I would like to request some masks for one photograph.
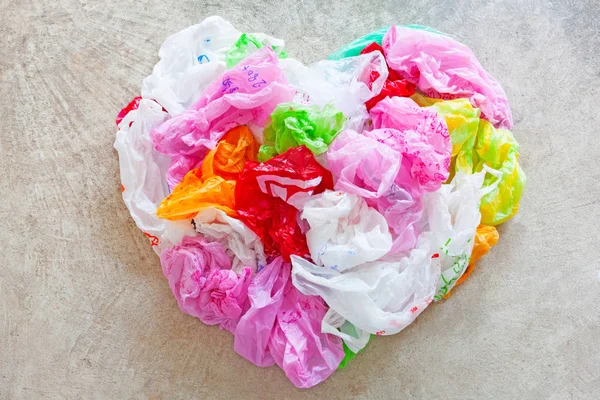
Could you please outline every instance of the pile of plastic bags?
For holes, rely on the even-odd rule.
[[[221,17],[211,17],[168,38],[159,51],[160,60],[142,84],[142,93],[118,114],[115,147],[119,153],[123,198],[135,221],[159,255],[163,271],[182,311],[235,334],[234,351],[260,367],[277,364],[297,387],[316,386],[357,355],[374,335],[391,335],[405,329],[430,303],[444,299],[471,273],[476,262],[500,239],[495,227],[516,214],[526,178],[519,164],[519,147],[511,132],[512,118],[506,95],[497,81],[484,70],[469,48],[442,33],[420,26],[391,26],[361,37],[330,56],[329,60],[306,66],[289,56],[283,41],[260,33],[241,33]]]

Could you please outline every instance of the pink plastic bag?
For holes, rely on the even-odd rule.
[[[248,290],[248,296],[251,304],[250,308],[238,323],[234,343],[235,351],[258,366],[266,367],[276,363],[296,386],[302,388],[312,387],[328,378],[337,368],[344,357],[344,353],[341,338],[321,332],[321,322],[327,310],[321,298],[302,294],[293,285],[290,277],[291,265],[284,262],[280,256],[269,264],[253,280]]]
[[[463,98],[469,98],[472,105],[482,111],[482,117],[490,122],[497,128],[511,129],[513,124],[511,112],[505,92],[500,85],[482,66],[469,48],[448,36],[421,30],[392,26],[383,39],[383,46],[388,64],[404,78],[414,84],[429,97],[446,99]]]
[[[219,324],[222,329],[234,332],[238,321],[242,315],[248,308],[247,295],[251,277],[251,268],[243,268],[240,276],[231,270],[231,262],[222,245],[216,242],[209,243],[202,236],[188,237],[183,238],[181,245],[166,249],[161,254],[161,263],[164,274],[167,278],[172,291],[182,311],[198,318],[203,322],[210,325]]]
[[[170,187],[176,185],[189,170],[199,165],[207,151],[214,148],[218,140],[228,131],[238,126],[250,123],[262,126],[276,106],[280,103],[291,101],[295,92],[287,83],[283,74],[278,65],[277,56],[266,46],[245,59],[234,68],[225,72],[209,86],[197,102],[184,112],[167,121],[151,132],[151,137],[157,150],[172,157],[172,165],[167,177]]]

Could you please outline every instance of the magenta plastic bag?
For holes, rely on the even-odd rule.
[[[447,126],[444,119],[433,109],[419,107],[412,99],[400,97],[382,99],[371,111],[374,130],[369,132],[364,132],[365,136],[376,139],[379,143],[384,143],[402,154],[402,162],[399,175],[395,178],[395,183],[404,188],[411,188],[411,193],[435,191],[439,189],[442,183],[448,179],[451,158],[452,146]]]
[[[186,236],[180,245],[166,249],[160,254],[161,266],[181,310],[190,315],[197,317],[203,322],[210,325],[219,324],[222,329],[234,332],[238,321],[248,307],[247,297],[248,289],[251,279],[251,268],[243,268],[239,276],[231,270],[231,262],[222,245],[216,242],[208,242],[201,236],[194,237]]]
[[[245,59],[234,68],[225,72],[207,88],[197,102],[184,112],[167,121],[153,130],[150,135],[157,150],[172,157],[172,164],[166,177],[170,187],[174,187],[190,169],[198,166],[208,150],[214,148],[218,140],[228,131],[238,126],[251,123],[263,127],[266,120],[278,104],[292,100],[295,92],[287,83],[278,63],[277,57],[273,51],[265,47]]]
[[[442,99],[469,98],[472,105],[481,109],[481,117],[489,121],[497,128],[511,129],[513,124],[511,112],[506,95],[500,84],[484,69],[470,49],[466,46],[447,36],[426,31],[413,29],[393,25],[383,38],[383,46],[389,66],[400,74],[404,78],[414,84],[429,97]]]
[[[343,345],[341,339],[335,336],[321,332],[321,322],[327,310],[322,298],[302,294],[293,285],[290,277],[291,265],[284,262],[281,257],[277,257],[254,278],[248,290],[250,308],[237,324],[234,346],[236,352],[258,366],[266,367],[276,363],[298,388],[309,388],[327,379],[337,368],[344,357]]]

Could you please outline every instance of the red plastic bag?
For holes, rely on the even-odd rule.
[[[388,64],[389,74],[384,86],[379,94],[371,99],[365,104],[368,111],[369,111],[380,101],[387,97],[393,97],[397,96],[402,97],[411,97],[415,92],[415,85],[404,79],[394,70],[390,69]],[[380,51],[385,56],[384,50],[380,45],[375,42],[373,42],[362,50],[360,54],[367,54],[376,51]],[[372,71],[370,76],[369,85],[373,83],[379,76],[378,71]]]
[[[311,151],[303,145],[292,149],[263,163],[247,162],[238,179],[235,191],[236,209],[240,219],[258,235],[264,244],[266,254],[272,256],[281,255],[288,262],[292,253],[306,258],[309,254],[305,236],[298,225],[298,212],[311,195],[333,188],[333,180],[330,172],[317,163]]]

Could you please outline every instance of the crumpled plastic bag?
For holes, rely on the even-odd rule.
[[[485,165],[502,173],[499,179],[492,175],[487,176],[484,182],[484,188],[493,185],[497,188],[482,198],[480,208],[482,215],[482,224],[497,225],[508,220],[517,213],[519,204],[526,181],[526,177],[518,162],[519,152],[519,146],[511,132],[505,129],[495,129],[489,122],[479,118],[479,110],[474,108],[466,99],[430,102],[426,99],[419,97],[420,102],[432,104],[431,108],[444,117],[448,126],[452,143],[452,173],[459,171],[469,173],[481,171]]]
[[[172,157],[172,164],[167,175],[167,180],[171,188],[175,186],[191,168],[199,166],[207,151],[214,148],[223,135],[233,128],[251,123],[262,126],[278,104],[292,100],[295,91],[287,84],[274,52],[265,46],[232,69],[225,72],[208,87],[196,102],[185,111],[162,124],[151,132],[151,137],[157,150]]]
[[[307,67],[297,60],[291,59],[280,60],[280,64],[290,85],[296,90],[294,102],[321,106],[330,104],[348,118],[345,129],[362,130],[363,125],[369,117],[364,104],[380,93],[388,76],[388,72],[384,56],[378,52],[366,54],[335,61],[326,60],[315,63]]]
[[[248,295],[251,306],[238,323],[235,333],[234,347],[236,352],[256,365],[264,367],[277,364],[298,388],[309,388],[327,379],[338,367],[344,355],[341,339],[321,332],[321,321],[327,310],[323,300],[317,297],[303,295],[292,284],[290,278],[290,265],[284,262],[281,257],[277,257],[254,278],[248,290]]]
[[[399,260],[390,262],[381,260],[363,264],[342,272],[317,266],[305,259],[295,256],[291,257],[293,267],[292,272],[294,286],[303,293],[322,297],[332,310],[361,330],[378,335],[388,335],[397,333],[411,323],[432,301],[436,292],[440,290],[441,272],[452,268],[455,255],[459,255],[472,244],[475,228],[479,222],[478,202],[481,196],[480,190],[485,172],[469,175],[460,175],[436,192],[426,193],[424,202],[428,228],[419,237],[416,247],[410,251],[410,255]]]
[[[157,215],[161,218],[174,220],[192,218],[200,211],[209,207],[214,207],[223,211],[233,217],[237,216],[235,209],[235,181],[246,162],[256,160],[258,145],[247,127],[243,126],[230,130],[217,145],[215,149],[209,151],[203,161],[202,166],[189,172],[168,197],[164,199],[157,210]]]
[[[374,261],[382,257],[391,249],[392,239],[386,220],[380,213],[366,204],[365,200],[358,196],[338,191],[334,192],[329,190],[314,196],[305,205],[300,218],[307,221],[310,227],[306,233],[307,242],[311,257],[314,263],[341,272],[367,262]]]
[[[381,45],[385,35],[391,27],[387,26],[379,29],[373,32],[360,37],[333,53],[327,58],[330,60],[338,60],[349,57],[357,56],[366,47],[373,43]],[[426,26],[415,24],[410,24],[408,25],[400,25],[406,28],[428,31],[428,32],[445,35],[445,34]]]
[[[118,150],[123,199],[136,224],[150,240],[154,250],[158,253],[164,248],[177,244],[184,235],[191,232],[191,227],[172,223],[159,219],[156,215],[156,210],[161,201],[168,193],[168,188],[164,180],[164,176],[169,164],[169,158],[153,149],[149,134],[150,130],[162,123],[168,118],[168,114],[154,101],[146,99],[137,99],[126,106],[120,116],[114,147]]]
[[[223,245],[232,260],[232,270],[239,274],[244,268],[248,267],[254,272],[266,265],[266,260],[262,243],[256,234],[239,220],[228,216],[224,211],[211,207],[200,211],[193,219],[196,231],[212,241],[217,241]]]
[[[447,36],[429,32],[424,30],[417,30],[393,25],[384,37],[382,44],[388,64],[404,78],[413,83],[429,97],[446,99],[463,98],[468,98],[473,106],[481,109],[482,117],[490,122],[496,127],[511,129],[513,124],[511,112],[506,95],[500,84],[484,69],[470,49],[466,46]]]
[[[333,183],[331,173],[316,161],[311,151],[303,145],[292,149],[263,163],[247,162],[237,182],[235,195],[236,209],[241,220],[260,237],[264,244],[266,254],[274,256],[281,254],[285,260],[289,260],[290,254],[308,255],[308,251],[305,237],[297,222],[298,211],[311,196],[333,188]]]
[[[409,97],[415,93],[415,85],[402,78],[398,73],[390,69],[386,62],[388,69],[388,77],[380,93],[365,103],[367,110],[369,111],[380,101],[387,97]],[[368,54],[377,51],[384,55],[384,49],[377,43],[373,42],[364,48],[361,52],[361,54]],[[379,77],[379,72],[376,70],[372,70],[370,78],[370,83],[375,82]]]
[[[477,228],[472,252],[469,263],[465,271],[462,275],[456,282],[454,286],[455,287],[464,282],[473,271],[477,261],[487,253],[499,240],[499,234],[494,226],[480,224]],[[454,292],[450,291],[443,297],[445,298],[449,297]]]
[[[371,111],[371,116],[373,120],[373,131],[365,132],[365,135],[381,141],[402,154],[402,164],[400,172],[395,181],[400,187],[406,188],[411,187],[414,194],[416,189],[429,192],[437,190],[440,186],[449,176],[449,171],[452,147],[447,127],[445,121],[435,111],[420,107],[410,98],[395,97],[385,99],[378,103]]]
[[[151,75],[144,79],[142,86],[142,98],[154,99],[160,104],[173,116],[180,114],[191,105],[196,102],[204,90],[226,69],[225,60],[226,50],[234,44],[241,34],[229,22],[218,16],[211,16],[200,23],[189,27],[169,37],[162,45],[159,51],[160,60],[155,66]]]
[[[200,236],[192,237],[184,237],[180,245],[166,249],[160,255],[163,272],[176,299],[180,308],[183,312],[198,318],[203,322],[210,325],[219,324],[221,329],[227,330],[233,333],[240,318],[249,307],[248,298],[248,290],[251,280],[251,268],[243,268],[239,276],[231,269],[230,261],[221,243],[208,242]]]
[[[271,121],[263,131],[263,137],[264,143],[260,148],[258,159],[263,162],[294,147],[304,145],[316,155],[326,152],[329,145],[342,128],[346,119],[342,113],[329,104],[322,107],[311,105],[305,105],[297,103],[284,103],[277,106],[271,115]]]
[[[332,309],[329,309],[323,319],[321,327],[323,333],[328,333],[341,338],[344,344],[345,357],[339,368],[343,368],[348,358],[353,359],[357,353],[363,349],[369,342],[372,335],[367,332],[357,328]],[[351,354],[345,349],[349,349],[352,354]]]
[[[225,58],[227,68],[232,68],[245,58],[257,50],[266,46],[271,48],[276,53],[279,58],[287,58],[288,56],[284,48],[285,44],[283,40],[271,37],[267,35],[259,33],[251,34],[243,33],[233,45],[226,51]]]

